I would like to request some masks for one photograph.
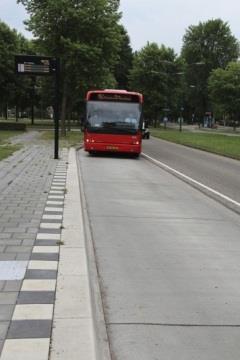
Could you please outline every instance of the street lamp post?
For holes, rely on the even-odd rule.
[[[183,113],[184,108],[182,106],[180,109],[179,129],[179,131],[182,132],[182,131]],[[188,64],[188,66],[201,66],[206,64],[203,62],[198,62],[194,63]],[[184,71],[174,73],[177,75],[184,76],[186,75],[186,70]],[[196,85],[191,85],[193,84],[189,85],[188,86],[188,87],[194,89],[192,88],[196,88]]]
[[[184,108],[182,107],[180,108],[180,112],[179,127],[179,131],[182,132],[182,125],[183,115],[182,117]]]

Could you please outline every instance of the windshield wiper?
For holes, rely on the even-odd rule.
[[[103,122],[102,125],[104,127],[115,127],[116,125],[116,123],[114,122]]]

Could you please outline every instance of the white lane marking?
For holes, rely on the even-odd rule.
[[[240,203],[221,193],[217,191],[212,188],[207,186],[180,172],[171,167],[166,164],[155,159],[144,153],[141,154],[146,158],[150,160],[154,163],[158,164],[176,174],[187,180],[192,183],[197,185],[210,192],[231,203],[236,206],[240,207]]]

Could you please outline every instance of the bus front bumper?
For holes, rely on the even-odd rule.
[[[126,153],[130,153],[139,154],[141,151],[141,144],[136,144],[138,145],[132,144],[113,144],[93,143],[85,143],[84,150],[88,152],[113,152]]]

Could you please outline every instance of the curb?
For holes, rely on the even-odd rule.
[[[75,149],[72,146],[69,151],[67,180],[66,185],[67,191],[65,197],[63,220],[64,227],[62,231],[60,253],[59,267],[58,271],[56,297],[54,312],[53,327],[50,355],[50,360],[64,360],[69,359],[74,360],[83,359],[96,360],[95,351],[93,321],[93,316],[91,307],[89,277],[87,266],[87,261],[83,219],[79,185],[77,162]]]
[[[84,224],[84,229],[86,246],[87,258],[87,263],[89,275],[90,289],[90,294],[91,304],[93,315],[94,327],[93,325],[95,346],[96,358],[98,360],[111,360],[111,355],[109,341],[107,332],[104,312],[99,281],[98,271],[96,262],[95,257],[95,252],[90,224],[89,219],[85,195],[84,193],[83,180],[81,173],[80,164],[79,160],[77,160],[78,171],[80,192]]]

